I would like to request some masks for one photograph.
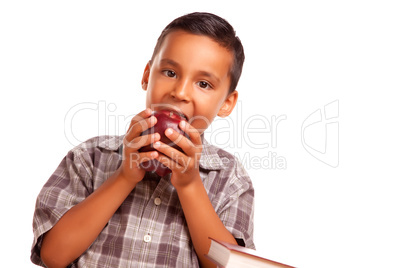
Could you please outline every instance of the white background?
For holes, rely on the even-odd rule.
[[[206,133],[218,145],[230,140],[225,148],[241,158],[256,187],[255,242],[258,250],[269,258],[300,267],[402,267],[401,252],[402,248],[401,139],[402,131],[400,118],[402,111],[398,90],[402,89],[402,65],[401,8],[396,1],[292,1],[200,1],[194,4],[187,1],[109,1],[2,1],[0,7],[1,169],[1,233],[3,249],[0,254],[3,261],[12,260],[12,267],[33,267],[29,260],[32,237],[32,217],[37,194],[69,149],[92,136],[107,134],[123,134],[129,118],[145,107],[145,95],[140,86],[143,69],[150,57],[157,38],[164,27],[176,17],[194,11],[209,11],[226,18],[235,28],[245,47],[246,57],[243,74],[239,84],[239,106],[227,121],[217,120]],[[339,165],[332,167],[311,156],[303,146],[301,136],[303,123],[310,114],[334,101],[339,103],[339,117],[334,119],[340,131],[331,134],[339,144]],[[327,142],[323,125],[318,124],[309,133],[311,147],[318,148]],[[76,106],[95,109],[78,110],[67,130],[74,133],[75,140],[65,134],[65,121]],[[287,116],[276,126],[276,147],[272,143],[272,116]],[[245,128],[253,129],[251,134],[239,136]],[[279,159],[285,160],[286,166],[271,163]],[[230,131],[216,132],[226,126],[231,126]],[[276,156],[268,166],[269,154]],[[249,125],[244,124],[250,118],[255,120]],[[256,148],[267,144],[267,148]]]

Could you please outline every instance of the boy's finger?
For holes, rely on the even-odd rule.
[[[135,123],[129,130],[126,135],[126,139],[129,141],[130,141],[137,137],[144,131],[152,127],[156,124],[157,120],[155,116],[152,116],[145,119],[143,119]]]
[[[138,122],[144,119],[150,117],[148,116],[152,115],[152,110],[149,108],[147,108],[136,115],[132,118],[130,124],[128,128],[129,131],[133,125]]]
[[[160,140],[160,136],[159,133],[153,133],[155,134],[151,134],[140,136],[137,137],[132,140],[131,141],[125,138],[124,139],[124,144],[126,147],[131,149],[135,151],[139,150],[140,148],[151,144],[152,143]]]
[[[165,132],[166,137],[170,139],[173,143],[180,147],[186,155],[192,155],[194,151],[194,148],[198,145],[194,145],[193,142],[183,135],[174,130],[170,128],[168,128]]]
[[[194,145],[188,135],[187,137],[183,134],[182,134],[171,128],[167,128],[165,131],[165,136],[169,138],[172,142],[176,144],[180,147],[188,145],[187,146],[193,147]]]
[[[139,164],[140,164],[154,159],[158,157],[159,153],[156,151],[148,151],[150,152],[146,152],[138,153],[139,152],[131,153],[129,155],[129,159],[130,165],[132,168],[134,163],[138,169],[139,167],[140,169]]]
[[[157,160],[164,165],[173,171],[178,169],[178,168],[182,169],[181,168],[185,166],[185,165],[182,164],[176,161],[175,161],[168,157],[163,155],[164,154],[159,154],[157,158],[156,156],[156,160]]]
[[[179,164],[180,165],[184,165],[187,158],[187,156],[178,150],[160,141],[156,141],[153,146],[158,152],[163,153],[160,155],[166,155],[164,156]]]
[[[183,120],[179,123],[179,127],[190,137],[190,139],[194,144],[195,145],[202,145],[202,141],[201,136],[198,130],[195,128],[189,123]]]

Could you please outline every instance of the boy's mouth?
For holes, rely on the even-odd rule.
[[[151,109],[155,111],[166,110],[172,110],[174,111],[182,117],[187,121],[189,120],[189,118],[181,109],[176,106],[168,104],[153,104],[152,106],[151,104]]]

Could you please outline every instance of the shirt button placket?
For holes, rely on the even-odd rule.
[[[154,204],[157,206],[159,206],[161,203],[161,199],[158,197],[157,196],[154,200]]]
[[[143,239],[144,241],[145,242],[147,243],[152,241],[150,240],[152,239],[150,235],[148,234],[146,235],[145,235]]]
[[[147,243],[151,242],[152,238],[150,234],[149,233],[145,235],[144,234],[143,241]],[[159,206],[161,203],[161,199],[158,197],[157,196],[154,200],[154,204],[157,206]]]

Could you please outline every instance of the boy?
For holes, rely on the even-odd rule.
[[[250,179],[237,159],[230,154],[207,143],[202,134],[216,115],[223,117],[228,116],[235,106],[238,94],[235,89],[240,76],[244,59],[243,48],[231,25],[218,16],[207,13],[192,13],[172,21],[164,30],[158,40],[151,59],[145,68],[142,80],[142,88],[147,91],[146,109],[134,117],[125,136],[119,137],[107,136],[90,139],[69,152],[39,194],[34,217],[34,240],[31,259],[36,264],[51,267],[182,267],[214,266],[205,257],[210,245],[209,237],[254,248],[253,239],[253,189]],[[151,108],[157,110],[166,107],[173,108],[182,112],[188,120],[180,122],[179,126],[187,134],[188,138],[169,128],[164,134],[181,148],[183,153],[162,143],[158,133],[141,136],[142,132],[156,124]],[[139,164],[152,159],[156,159],[171,169],[172,173],[162,177],[142,169]],[[138,149],[152,143],[156,151],[139,153]]]

